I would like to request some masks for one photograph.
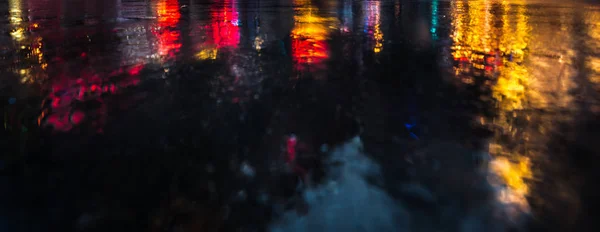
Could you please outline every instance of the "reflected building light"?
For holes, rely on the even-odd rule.
[[[22,5],[22,1],[20,0],[10,0],[8,1],[9,7],[9,21],[12,26],[21,26],[22,20],[23,22]]]
[[[13,62],[17,67],[14,71],[19,77],[20,83],[27,84],[39,82],[45,79],[45,69],[47,68],[47,64],[44,58],[42,38],[33,34],[30,30],[36,29],[40,28],[39,23],[35,22],[28,23],[23,21],[26,16],[22,13],[27,11],[21,0],[9,0],[9,21],[11,28],[10,34],[16,45],[15,50],[19,50],[18,54]]]
[[[25,29],[23,25],[23,10],[22,1],[20,0],[9,0],[8,5],[9,3],[9,22],[12,28],[11,29],[10,34],[12,38],[18,41],[24,39],[25,35]]]
[[[454,10],[452,11],[453,21],[452,25],[453,31],[451,35],[453,42],[451,49],[453,58],[456,64],[455,69],[457,73],[468,74],[476,76],[481,76],[492,77],[499,67],[503,65],[503,57],[506,53],[502,52],[502,48],[507,43],[514,43],[514,40],[507,40],[503,38],[506,36],[493,28],[492,23],[494,17],[490,12],[490,3],[486,1],[476,4],[465,5],[464,1],[455,1],[450,4]]]
[[[500,38],[499,48],[504,54],[508,54],[508,60],[511,62],[506,62],[504,69],[499,73],[497,83],[493,89],[493,97],[498,100],[500,109],[504,111],[510,111],[523,109],[523,105],[527,95],[526,91],[531,80],[529,72],[524,65],[521,64],[524,54],[524,49],[527,47],[529,35],[531,31],[526,14],[524,6],[517,6],[516,27],[512,27],[508,24],[512,21],[505,21],[502,30],[502,35],[513,35],[511,39]],[[510,11],[509,5],[505,7],[506,12]]]
[[[156,8],[157,10],[157,16],[158,28],[154,32],[158,40],[158,54],[161,58],[166,59],[172,59],[176,56],[179,51],[181,47],[180,36],[180,32],[176,28],[178,23],[180,19],[179,4],[178,0],[160,0],[157,4]]]
[[[432,1],[431,10],[431,26],[430,31],[432,35],[432,39],[435,41],[438,37],[437,33],[438,23],[438,10],[439,0],[434,0]]]
[[[588,39],[585,40],[586,46],[591,50],[596,52],[596,53],[592,52],[586,54],[586,58],[585,59],[587,68],[589,71],[588,80],[595,85],[593,86],[596,91],[600,91],[600,58],[598,55],[597,51],[600,50],[600,12],[596,10],[589,10],[585,18],[586,24],[589,25],[587,32]],[[599,109],[594,109],[595,112]]]
[[[214,47],[210,48],[205,48],[196,54],[196,58],[200,60],[213,60],[217,58],[217,53],[218,49]]]
[[[46,69],[48,65],[44,58],[42,37],[35,37],[31,42],[31,46],[25,46],[24,50],[28,50],[28,53],[26,59],[30,64],[28,68],[19,70],[19,73],[22,83],[34,83],[43,81],[46,77]]]
[[[496,112],[492,117],[481,121],[483,126],[490,128],[495,133],[488,143],[488,152],[495,158],[489,164],[491,182],[498,189],[497,200],[510,206],[517,206],[517,211],[509,212],[509,216],[517,216],[530,211],[529,203],[539,205],[550,203],[545,201],[556,197],[567,200],[565,211],[574,212],[578,210],[578,202],[570,195],[564,194],[573,190],[558,189],[560,193],[540,193],[535,180],[544,179],[547,171],[555,172],[554,160],[546,157],[554,153],[548,149],[555,133],[564,133],[558,125],[572,125],[579,106],[573,103],[575,97],[572,90],[576,89],[574,78],[581,78],[582,67],[578,67],[577,62],[583,56],[586,63],[585,71],[589,78],[600,72],[600,59],[594,53],[600,46],[600,34],[596,27],[592,26],[583,33],[588,33],[587,38],[576,38],[583,30],[574,26],[581,23],[576,21],[576,9],[568,8],[552,9],[552,17],[547,17],[523,0],[496,2],[498,1],[476,1],[452,1],[452,49],[458,78],[469,77],[475,83],[490,82],[493,108]],[[598,25],[599,19],[590,12],[584,18],[586,25]],[[546,189],[546,185],[555,187],[564,186],[562,178],[558,176],[557,183],[539,183]],[[479,76],[474,70],[483,69],[487,71],[488,67],[492,69],[491,75]],[[584,55],[578,53],[576,40],[584,44],[583,49]],[[544,18],[533,24],[530,19],[531,15]],[[487,6],[489,2],[496,4],[493,10]]]
[[[209,28],[212,33],[208,33],[209,37],[207,41],[202,44],[200,50],[196,55],[196,58],[202,60],[212,60],[216,59],[219,51],[223,49],[233,49],[237,48],[240,42],[239,13],[237,6],[238,2],[233,0],[226,0],[221,4],[216,4],[211,7],[211,16]]]
[[[574,109],[573,105],[574,97],[571,91],[576,87],[574,80],[579,68],[574,64],[578,58],[575,45],[575,39],[578,33],[571,33],[570,29],[575,22],[573,17],[569,20],[566,16],[573,16],[573,9],[565,8],[557,11],[555,17],[552,17],[554,22],[540,23],[531,29],[535,32],[531,36],[532,43],[526,47],[526,59],[523,63],[527,66],[530,73],[530,82],[527,87],[529,97],[528,104],[538,109],[551,109],[561,108],[570,111]]]
[[[452,13],[454,17],[453,26],[454,31],[452,36],[453,42],[453,55],[455,60],[460,61],[470,61],[480,59],[479,54],[490,53],[492,44],[490,40],[491,36],[490,25],[488,20],[490,13],[487,9],[487,1],[484,1],[485,6],[482,6],[482,3],[472,4],[466,5],[464,1],[453,1],[452,4],[453,9]]]
[[[596,84],[595,88],[600,91],[600,57],[588,57],[586,60],[586,64],[590,70],[590,74],[589,79],[592,83]]]
[[[493,143],[497,143],[506,132],[515,131],[511,122],[515,116],[514,111],[523,109],[529,96],[528,91],[531,76],[525,65],[521,65],[524,50],[528,43],[528,38],[531,31],[524,7],[523,5],[519,5],[517,10],[516,23],[506,18],[503,25],[501,35],[495,37],[497,42],[498,50],[506,55],[507,61],[497,75],[497,83],[492,89],[492,97],[498,101],[499,116],[493,122],[502,129],[496,136]],[[492,166],[492,170],[503,178],[508,187],[501,196],[500,200],[521,206],[523,211],[528,212],[529,208],[526,198],[530,193],[528,185],[525,181],[532,178],[531,164],[527,155],[522,149],[515,149],[509,150],[509,148],[500,146],[501,151],[493,152],[489,152],[497,157]],[[503,5],[504,16],[507,16],[511,10],[511,5]],[[521,136],[528,137],[527,132],[523,132]],[[490,22],[489,18],[486,14],[486,22]],[[511,24],[516,25],[512,28]]]
[[[533,178],[533,174],[531,170],[531,164],[528,158],[524,157],[519,157],[515,160],[511,161],[506,157],[499,157],[490,162],[490,168],[492,172],[498,175],[502,178],[504,183],[508,186],[508,188],[501,190],[499,196],[500,200],[507,203],[515,203],[523,207],[523,211],[529,211],[529,206],[526,197],[530,192],[530,188],[524,180]]]
[[[218,49],[228,47],[232,48],[236,48],[240,42],[239,13],[237,7],[237,2],[233,0],[224,0],[222,8],[217,6],[215,10],[211,10],[212,13],[211,24],[213,34],[212,38]]]
[[[374,53],[379,53],[383,48],[383,34],[381,30],[380,7],[381,2],[377,1],[365,1],[367,17],[365,19],[365,23],[364,32],[370,37],[373,42],[373,48]]]
[[[492,181],[499,189],[497,199],[505,204],[518,206],[521,212],[529,212],[529,205],[527,198],[531,192],[527,180],[533,178],[529,157],[530,153],[522,146],[508,146],[502,138],[508,134],[514,136],[518,132],[512,123],[517,111],[525,108],[530,94],[528,86],[530,82],[531,75],[525,66],[521,63],[531,30],[523,4],[517,6],[516,15],[510,14],[512,5],[504,2],[500,4],[503,25],[500,30],[496,30],[492,23],[497,16],[491,14],[490,1],[487,0],[467,5],[465,1],[451,1],[452,13],[452,52],[458,77],[467,79],[470,83],[475,84],[475,79],[480,78],[496,83],[492,86],[492,96],[497,103],[498,116],[489,122],[493,128],[497,128],[489,146],[489,152],[494,158],[490,165],[490,172],[501,180],[500,184]],[[528,137],[527,132],[521,132],[517,136]]]
[[[25,30],[22,28],[17,28],[13,29],[10,33],[10,34],[15,40],[19,40],[23,39]]]
[[[303,69],[306,64],[319,64],[329,57],[327,39],[331,28],[334,28],[332,24],[337,19],[318,16],[317,8],[313,7],[308,1],[296,1],[295,3],[301,6],[297,9],[297,13],[294,17],[294,27],[291,33],[292,43],[292,56],[297,69]]]

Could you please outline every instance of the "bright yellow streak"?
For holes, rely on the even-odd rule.
[[[500,179],[507,187],[498,194],[498,200],[505,203],[518,204],[524,211],[528,209],[527,197],[531,190],[526,180],[533,178],[530,160],[526,157],[521,148],[507,148],[502,143],[504,136],[514,133],[513,123],[515,111],[526,108],[528,101],[532,95],[530,86],[531,78],[530,70],[523,64],[526,49],[528,45],[531,29],[524,4],[510,4],[503,2],[499,5],[500,21],[504,24],[500,27],[495,27],[494,22],[499,19],[491,11],[491,1],[487,0],[467,4],[467,1],[458,0],[451,2],[453,20],[451,37],[453,41],[452,52],[453,59],[460,59],[470,67],[481,70],[486,68],[485,57],[495,57],[503,60],[502,64],[487,64],[493,66],[496,82],[492,89],[492,97],[497,101],[498,116],[489,122],[497,128],[496,135],[491,140],[489,153],[495,157],[489,167],[491,172]],[[513,56],[512,61],[500,55]],[[516,11],[516,15],[509,13]],[[498,49],[501,53],[497,54]]]
[[[451,1],[453,21],[452,24],[453,28],[453,32],[451,36],[453,41],[452,53],[454,60],[463,57],[470,57],[470,50],[467,44],[465,44],[467,39],[466,34],[471,32],[465,27],[467,25],[468,21],[466,16],[464,12],[465,8],[463,1]]]
[[[29,38],[26,28],[27,28],[23,21],[24,16],[23,13],[27,10],[22,7],[22,0],[9,0],[9,22],[11,26],[10,36],[17,42],[15,49],[21,49],[28,52],[25,57],[27,60],[23,62],[28,64],[28,68],[22,69],[14,70],[15,74],[19,75],[21,83],[32,83],[45,76],[45,72],[38,72],[39,68],[44,69],[48,66],[43,57],[42,46],[43,46],[41,38]],[[38,28],[40,24],[33,23],[31,27]]]
[[[494,123],[506,132],[510,131],[514,131],[511,121],[514,111],[526,108],[527,100],[531,98],[531,94],[529,86],[531,81],[531,76],[526,66],[519,63],[523,61],[524,51],[528,44],[531,31],[528,21],[527,13],[523,5],[518,5],[516,16],[509,17],[510,5],[503,4],[504,9],[503,20],[504,23],[501,34],[497,39],[498,43],[498,49],[506,54],[512,54],[513,58],[512,62],[505,62],[504,66],[499,71],[497,78],[497,84],[492,87],[492,96],[498,103],[499,115]],[[504,150],[499,153],[490,152],[496,156],[490,167],[493,173],[501,177],[508,187],[508,189],[500,193],[499,200],[508,203],[516,203],[522,207],[528,207],[528,203],[525,197],[531,192],[525,180],[533,178],[530,161],[530,159],[519,153],[518,148],[512,151]],[[501,135],[498,135],[494,140],[499,141]],[[512,163],[506,156],[513,158]],[[511,24],[517,26],[511,27]],[[515,19],[516,22],[510,21]]]
[[[509,111],[523,109],[526,96],[526,86],[528,85],[529,77],[527,70],[523,66],[506,64],[508,66],[504,68],[502,72],[498,77],[497,84],[493,88],[492,96],[499,102],[499,108],[503,111]]]
[[[291,33],[294,38],[308,38],[313,39],[319,41],[326,40],[328,35],[330,26],[327,25],[337,20],[332,17],[323,17],[316,15],[317,8],[313,7],[310,3],[310,1],[302,1],[298,0],[294,2],[302,7],[297,12],[298,14],[294,16],[295,25]]]
[[[217,51],[219,51],[215,48],[214,47],[210,48],[207,48],[203,49],[198,53],[196,54],[196,58],[200,60],[215,60],[217,57]]]
[[[312,15],[312,8],[308,8],[310,9],[308,14],[305,14],[297,16],[294,17],[296,23],[308,23],[312,24],[317,23],[321,23],[326,22],[326,19],[324,17],[320,17]]]
[[[374,51],[375,53],[379,53],[382,50],[383,46],[383,34],[380,29],[380,25],[376,23],[374,35],[375,42]]]
[[[375,53],[379,53],[382,50],[383,46],[383,34],[380,27],[381,27],[380,10],[380,2],[374,2],[376,7],[376,11],[378,11],[374,14],[376,15],[374,29],[374,34],[375,44],[374,49],[373,49]]]
[[[321,41],[326,39],[328,33],[327,29],[324,25],[311,23],[306,23],[308,24],[298,24],[292,31],[292,36],[296,38],[301,37],[313,38],[313,39]]]
[[[10,35],[16,40],[20,40],[24,38],[24,33],[25,31],[21,24],[22,24],[22,17],[23,17],[22,13],[21,0],[9,0],[9,15],[10,13],[9,21],[11,25],[14,29],[10,32]]]
[[[15,26],[20,24],[22,21],[22,9],[21,4],[22,4],[21,0],[9,0],[9,11],[10,15],[9,20],[11,24],[11,25]]]

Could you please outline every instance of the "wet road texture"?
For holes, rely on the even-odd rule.
[[[0,0],[0,99],[2,126],[0,133],[0,231],[597,231],[596,168],[600,123],[600,5],[593,1],[461,0],[81,0]],[[329,212],[328,204],[355,206],[351,216]],[[323,200],[317,203],[308,196],[317,191]],[[362,218],[376,218],[371,224],[361,222]],[[295,225],[303,223],[312,225],[303,229]]]

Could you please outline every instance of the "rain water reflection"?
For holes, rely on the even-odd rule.
[[[481,100],[496,112],[491,116],[480,116],[478,120],[481,125],[492,129],[494,134],[489,143],[489,153],[496,158],[490,163],[491,169],[504,179],[499,184],[507,184],[506,189],[501,190],[498,196],[501,201],[517,204],[523,211],[529,211],[529,201],[546,210],[569,212],[561,219],[573,224],[575,215],[582,209],[576,192],[580,183],[572,180],[578,174],[570,174],[563,177],[555,176],[570,169],[558,163],[567,161],[555,149],[565,152],[565,144],[551,144],[557,136],[574,137],[572,127],[577,125],[576,119],[593,120],[589,113],[597,113],[597,94],[584,89],[597,88],[593,78],[594,72],[582,67],[579,62],[598,56],[595,48],[586,45],[595,39],[576,39],[582,32],[591,34],[596,27],[591,23],[577,22],[581,17],[590,18],[599,9],[593,8],[580,9],[563,5],[541,8],[528,5],[526,1],[479,1],[475,2],[453,1],[451,5],[453,16],[451,37],[453,41],[452,54],[454,61],[454,73],[461,85],[477,86],[482,92]],[[560,204],[560,210],[551,204]]]
[[[571,229],[590,222],[585,213],[592,198],[578,192],[594,188],[584,182],[597,174],[584,163],[597,161],[590,155],[598,152],[595,120],[600,110],[600,7],[582,3],[532,3],[524,0],[428,1],[385,0],[379,1],[270,0],[264,1],[207,0],[7,0],[0,8],[3,14],[0,39],[0,98],[3,102],[5,144],[10,158],[0,157],[17,165],[31,154],[58,157],[146,154],[150,151],[173,154],[220,153],[201,158],[201,166],[220,165],[227,167],[250,161],[268,181],[271,167],[278,165],[280,140],[292,132],[297,134],[312,157],[323,144],[338,145],[360,124],[366,146],[377,148],[384,169],[413,170],[400,164],[389,169],[386,165],[401,163],[398,153],[408,153],[446,141],[490,154],[488,183],[493,184],[496,203],[503,205],[513,222],[530,215],[550,228]],[[242,191],[211,180],[206,188],[223,195]],[[215,139],[204,143],[221,145],[222,150],[209,151],[197,141],[205,137]],[[402,144],[401,148],[387,153],[381,150],[389,144]],[[400,178],[385,176],[386,183]],[[449,185],[440,178],[437,186]],[[482,130],[490,133],[482,136],[475,133]],[[470,186],[459,186],[467,192]]]

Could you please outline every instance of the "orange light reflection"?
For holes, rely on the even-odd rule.
[[[306,65],[315,64],[319,64],[329,57],[328,50],[328,45],[326,41],[330,28],[327,24],[332,21],[331,19],[317,15],[317,9],[311,5],[309,1],[296,1],[296,4],[300,4],[300,9],[297,10],[297,15],[294,16],[295,23],[294,28],[291,33],[292,43],[292,57],[295,63],[295,67],[300,70],[304,69]]]
[[[181,47],[180,38],[180,34],[179,30],[174,29],[176,28],[180,18],[179,5],[178,0],[162,0],[157,3],[157,12],[158,30],[155,30],[154,33],[157,37],[158,41],[158,55],[169,59],[174,58],[179,51]]]

